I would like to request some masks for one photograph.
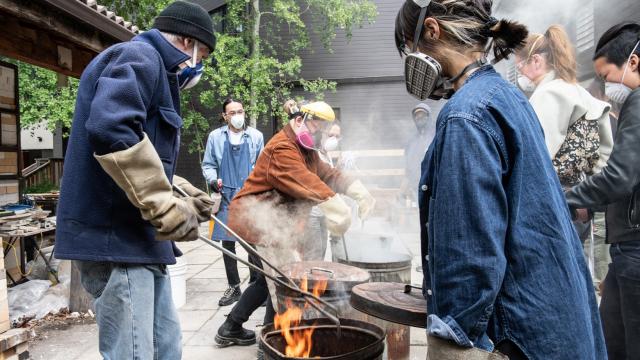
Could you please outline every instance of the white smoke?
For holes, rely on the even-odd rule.
[[[548,27],[555,24],[559,24],[567,27],[575,18],[577,9],[584,8],[591,5],[593,1],[565,0],[541,0],[533,1],[529,0],[523,1],[504,0],[494,2],[494,17],[501,19],[503,18],[520,22],[527,26],[532,33],[544,33]]]
[[[256,241],[259,246],[273,249],[275,257],[282,259],[281,264],[287,264],[286,258],[291,262],[298,261],[302,248],[301,242],[304,231],[304,222],[300,219],[307,219],[303,214],[309,214],[310,208],[309,203],[286,203],[282,197],[275,190],[265,195],[259,196],[247,196],[241,200],[243,209],[251,209],[237,215],[241,217],[239,222],[246,224],[251,228],[251,232],[257,238],[247,240]]]

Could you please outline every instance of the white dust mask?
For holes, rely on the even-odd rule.
[[[633,90],[624,84],[624,80],[628,71],[631,59],[640,44],[640,40],[635,46],[628,58],[620,83],[608,82],[605,83],[605,95],[614,102],[619,104],[623,104],[627,99]]]
[[[237,115],[233,115],[230,120],[231,125],[236,129],[241,129],[244,127],[245,121],[245,116],[241,114],[235,114]]]
[[[324,143],[324,147],[323,145],[325,151],[329,152],[337,150],[339,145],[339,141],[337,137],[333,136],[327,138]]]

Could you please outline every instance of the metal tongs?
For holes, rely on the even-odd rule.
[[[213,220],[235,238],[248,253],[256,257],[287,281],[285,282],[278,278],[267,273],[261,268],[239,257],[235,254],[224,248],[219,244],[200,234],[199,239],[230,257],[243,264],[289,290],[299,294],[314,308],[334,323],[337,327],[338,337],[341,333],[341,327],[338,309],[333,305],[313,294],[303,290],[288,276],[267,260],[261,255],[247,242],[212,213],[211,218]],[[177,185],[172,185],[175,191],[184,197],[190,197],[186,192]],[[331,310],[335,315],[328,312],[321,305]]]

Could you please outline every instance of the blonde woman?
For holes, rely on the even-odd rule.
[[[530,101],[539,119],[544,132],[547,148],[563,187],[570,187],[579,183],[584,176],[589,176],[601,170],[606,164],[613,146],[613,140],[609,116],[610,105],[594,97],[577,83],[576,59],[573,46],[562,27],[554,24],[543,34],[532,34],[527,39],[525,47],[516,53],[517,68],[520,74],[519,84],[523,90],[534,90]]]

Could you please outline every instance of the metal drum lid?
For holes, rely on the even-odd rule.
[[[355,286],[352,290],[350,302],[352,307],[364,313],[391,322],[421,328],[426,328],[427,308],[427,303],[422,294],[421,289],[404,284],[398,283],[368,283]]]
[[[356,267],[338,263],[318,261],[306,261],[288,264],[282,267],[281,271],[286,275],[298,283],[305,278],[309,281],[309,289],[314,282],[320,280],[328,280],[327,290],[349,291],[356,285],[368,282],[370,279],[370,275],[368,271]]]

